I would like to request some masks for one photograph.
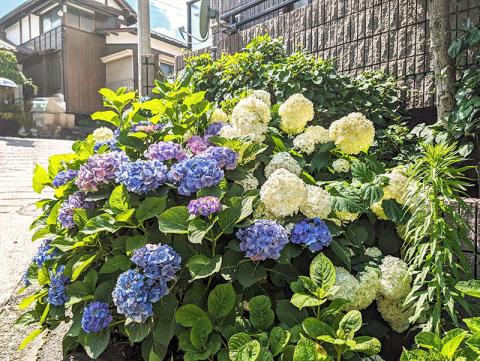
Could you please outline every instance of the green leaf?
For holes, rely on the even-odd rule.
[[[151,331],[153,323],[151,317],[145,322],[135,322],[132,320],[127,320],[125,324],[125,330],[130,342],[134,343],[135,342],[140,342],[146,338]]]
[[[76,280],[79,276],[93,261],[96,257],[97,255],[95,254],[91,256],[88,254],[84,254],[86,255],[81,256],[74,264],[72,268],[72,273],[71,280],[72,282]]]
[[[204,278],[209,276],[220,271],[222,261],[222,257],[218,254],[211,259],[206,256],[202,255],[193,255],[189,260],[186,265],[190,272],[192,277],[192,281],[198,279]]]
[[[415,343],[420,347],[428,349],[433,349],[439,351],[440,351],[441,347],[441,341],[439,337],[439,336],[432,332],[419,332],[415,337]]]
[[[229,356],[231,360],[234,360],[239,350],[241,350],[245,345],[251,341],[252,341],[252,337],[245,333],[242,332],[232,335],[229,340],[228,343]]]
[[[176,298],[173,294],[169,294],[153,305],[154,309],[155,321],[154,327],[152,331],[153,337],[155,341],[167,347],[175,333],[175,313],[178,303]]]
[[[462,342],[469,332],[459,329],[452,329],[447,334],[442,340],[443,345],[440,353],[448,359],[452,359],[455,353]]]
[[[33,174],[32,185],[35,192],[40,193],[41,193],[45,186],[49,185],[50,183],[50,178],[46,170],[38,164],[35,164],[35,166]]]
[[[295,349],[293,357],[293,361],[314,361],[327,360],[327,356],[326,351],[314,342],[302,336]]]
[[[334,329],[326,323],[315,318],[310,317],[305,319],[302,323],[302,327],[305,333],[311,338],[316,339],[320,336],[328,335],[334,337],[335,333]]]
[[[100,273],[112,273],[118,271],[125,271],[129,269],[131,265],[131,263],[130,258],[124,255],[117,255],[110,258],[104,263],[99,272]]]
[[[210,319],[206,318],[201,318],[196,321],[191,329],[190,338],[192,345],[197,349],[201,351],[205,350],[207,345],[208,337],[212,331],[213,327]]]
[[[271,302],[269,297],[263,295],[252,298],[249,303],[249,319],[252,325],[256,328],[260,330],[267,330],[273,323],[275,315],[271,308]]]
[[[242,286],[246,288],[251,286],[262,280],[266,279],[267,275],[265,268],[258,263],[247,262],[240,265],[238,270],[237,277],[238,275],[238,280]]]
[[[116,126],[117,128],[120,124],[120,119],[117,113],[113,111],[109,110],[107,111],[98,111],[92,114],[91,116],[92,120],[99,120],[107,122],[112,124]]]
[[[325,291],[329,291],[335,283],[335,279],[336,277],[335,273],[335,269],[331,261],[322,253],[319,253],[313,260],[310,266],[310,278],[321,288]]]
[[[470,336],[465,343],[466,343],[467,346],[477,354],[480,355],[480,337],[476,336]]]
[[[392,199],[382,200],[382,207],[388,219],[389,219],[396,223],[403,223],[403,220],[405,216],[405,213],[401,205],[394,200]]]
[[[360,312],[356,310],[353,310],[344,315],[339,324],[337,332],[337,336],[343,339],[353,339],[355,333],[361,328],[362,324],[362,316]]]
[[[84,348],[89,357],[96,359],[104,352],[108,345],[110,338],[110,329],[106,329],[98,333],[93,333],[87,334],[85,341]]]
[[[19,350],[23,350],[28,344],[41,334],[44,330],[45,329],[35,329],[26,336],[22,341],[18,348]]]
[[[202,101],[205,97],[205,91],[201,91],[192,94],[188,96],[184,99],[183,104],[187,105],[189,107],[193,105],[197,104]]]
[[[360,191],[362,198],[366,200],[369,206],[373,205],[372,204],[381,200],[383,196],[383,189],[378,186],[370,184],[365,184],[361,187]]]
[[[135,250],[142,247],[146,245],[147,241],[147,237],[138,235],[139,236],[130,236],[126,239],[125,248],[127,255],[131,255]]]
[[[461,292],[465,294],[476,298],[480,298],[480,280],[469,280],[467,281],[461,281],[456,284],[455,288]]]
[[[302,322],[308,315],[307,310],[299,310],[292,305],[289,300],[285,299],[286,300],[276,300],[276,313],[279,320],[283,323],[289,327],[293,327],[302,323]]]
[[[109,201],[109,205],[112,210],[117,213],[121,213],[127,211],[129,208],[129,195],[127,191],[125,186],[123,184],[116,187],[115,187],[110,196]]]
[[[464,319],[463,320],[471,332],[475,335],[480,335],[480,317],[476,317],[472,318],[468,318]]]
[[[115,218],[112,215],[105,213],[89,219],[82,230],[82,233],[86,234],[90,234],[97,233],[104,231],[111,233],[116,232],[121,226],[117,223]]]
[[[321,300],[317,298],[304,293],[294,293],[291,299],[291,303],[300,310],[306,307],[314,307],[318,306],[322,304],[327,300],[326,298]]]
[[[226,284],[221,284],[216,286],[208,296],[208,310],[214,319],[225,317],[233,310],[235,304],[236,298],[235,291],[231,283]]]
[[[166,206],[166,197],[147,197],[138,207],[135,213],[135,215],[138,221],[143,221],[157,216],[165,210]]]
[[[237,361],[254,361],[258,359],[260,352],[261,348],[260,344],[257,340],[253,340],[249,342],[238,351],[234,360]]]
[[[287,330],[282,329],[282,328],[277,326],[272,329],[270,333],[269,339],[270,343],[270,348],[272,352],[273,356],[275,356],[281,353],[286,346],[287,346],[290,339],[290,332]]]
[[[185,327],[191,327],[195,324],[197,320],[202,319],[208,319],[208,317],[204,311],[197,306],[192,304],[187,304],[178,308],[175,314],[175,318],[176,322]]]
[[[162,213],[158,217],[159,229],[164,233],[184,234],[188,233],[188,225],[189,213],[187,207],[183,206],[177,206],[168,209]]]
[[[208,222],[200,218],[194,218],[188,226],[188,233],[189,231],[188,240],[192,243],[201,244],[208,231],[213,227],[214,223],[213,221]]]
[[[353,339],[356,343],[355,345],[351,347],[351,350],[364,353],[368,355],[375,355],[379,353],[381,349],[381,344],[379,340],[373,337],[367,336],[360,336]]]

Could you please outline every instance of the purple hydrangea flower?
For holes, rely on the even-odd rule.
[[[80,192],[75,192],[74,194],[70,195],[68,199],[63,203],[59,211],[58,218],[63,227],[67,228],[71,228],[75,227],[75,223],[73,218],[75,209],[83,208],[86,209],[94,208],[94,202],[88,201],[85,200],[87,194]]]
[[[150,145],[147,151],[144,152],[144,155],[147,159],[152,160],[166,161],[174,159],[178,161],[181,161],[187,158],[186,154],[183,150],[180,145],[170,141],[160,141],[162,142],[155,143]]]
[[[54,177],[54,178],[52,182],[53,186],[57,188],[63,185],[77,177],[78,171],[76,170],[68,170],[60,172]]]
[[[113,138],[109,140],[96,142],[94,146],[94,151],[97,152],[101,147],[105,145],[112,151],[120,151],[120,149],[117,145],[117,139],[118,138],[114,137]]]
[[[236,168],[238,159],[238,153],[229,148],[225,147],[213,146],[207,149],[199,156],[203,157],[216,160],[218,165],[221,169],[233,170]]]
[[[220,131],[223,127],[223,123],[221,122],[214,122],[208,126],[205,132],[205,138],[208,139],[208,137],[215,135],[218,135]]]
[[[171,170],[168,174],[168,178],[175,183],[179,183],[178,190],[179,194],[188,196],[203,188],[214,186],[218,184],[222,179],[225,173],[220,168],[215,160],[201,157],[194,157],[176,164],[172,166]]]
[[[188,210],[191,215],[199,216],[199,215],[207,217],[214,213],[221,211],[222,206],[219,199],[213,196],[206,196],[197,199],[191,200],[188,205]]]
[[[319,218],[312,218],[308,219],[305,219],[295,225],[291,233],[291,242],[297,244],[306,244],[311,252],[317,252],[326,247],[330,244],[332,240],[332,236],[327,226],[324,221]]]
[[[115,174],[123,162],[126,162],[130,159],[122,152],[109,152],[111,153],[96,154],[89,158],[86,164],[82,165],[79,171],[78,177],[76,181],[76,184],[81,191],[97,191],[100,185],[108,183],[115,179]]]
[[[155,161],[139,159],[133,162],[125,162],[120,165],[116,173],[116,180],[117,182],[125,185],[128,191],[139,194],[143,194],[156,189],[166,182],[167,178],[167,167],[162,162],[155,160]]]
[[[50,245],[50,244],[52,240],[51,239],[47,239],[42,242],[42,243],[38,249],[32,260],[32,261],[36,263],[38,267],[42,267],[43,264],[47,261],[53,260],[58,253],[58,249],[52,249]]]
[[[148,280],[145,275],[141,274],[138,270],[127,270],[118,277],[116,285],[112,293],[113,300],[117,308],[118,313],[120,313],[137,322],[145,322],[149,317],[153,315],[153,309],[151,296],[157,296],[150,294],[150,288],[148,284]]]
[[[142,132],[149,133],[157,131],[161,129],[163,125],[159,124],[155,124],[149,121],[141,121],[137,123],[132,125],[131,130],[133,132]]]
[[[64,304],[67,300],[66,290],[65,287],[69,284],[70,280],[63,274],[65,266],[61,265],[63,266],[58,267],[55,274],[51,275],[50,282],[50,288],[49,286],[47,301],[51,304],[55,306],[59,306]]]
[[[173,248],[168,245],[152,244],[147,244],[147,245],[136,250],[131,258],[134,263],[143,270],[144,274],[150,279],[154,280],[167,282],[175,278],[175,274],[181,267],[181,258],[179,254],[175,252]]]
[[[267,220],[258,220],[252,225],[237,231],[236,236],[241,241],[240,246],[241,251],[246,252],[246,256],[255,261],[264,260],[268,258],[277,259],[280,257],[280,252],[288,242],[288,235],[284,227],[275,221]]]
[[[112,320],[112,317],[109,308],[108,304],[103,302],[91,302],[84,308],[82,317],[81,321],[82,329],[87,333],[95,333],[99,332],[104,329],[108,328]]]
[[[207,149],[210,145],[210,144],[206,138],[196,135],[195,135],[193,136],[187,140],[187,145],[188,147],[194,155],[201,153]]]

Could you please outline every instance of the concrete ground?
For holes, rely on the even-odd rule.
[[[22,297],[16,294],[23,274],[38,246],[41,241],[32,243],[29,225],[38,213],[34,204],[37,200],[51,196],[51,192],[45,192],[40,195],[34,192],[31,186],[34,164],[39,162],[42,166],[47,167],[49,155],[70,152],[71,141],[40,139],[6,138],[0,137],[0,259],[1,263],[0,282],[0,344],[2,348],[0,352],[0,361],[57,361],[62,360],[61,349],[61,330],[43,334],[34,341],[23,351],[16,351],[22,339],[34,328],[26,329],[14,327],[13,323],[22,312],[18,309],[17,304]]]

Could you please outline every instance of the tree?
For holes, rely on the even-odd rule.
[[[29,86],[34,87],[34,86],[30,78],[29,80],[18,68],[16,55],[11,52],[6,50],[0,50],[0,77],[4,77],[9,79],[13,81],[19,85],[25,85]]]
[[[455,68],[453,60],[449,57],[448,50],[451,40],[449,21],[449,6],[450,0],[429,0],[430,28],[430,34],[433,65],[435,76],[437,108],[437,118],[439,122],[445,121],[452,111],[454,107]]]

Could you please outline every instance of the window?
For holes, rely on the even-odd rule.
[[[58,14],[58,9],[54,9],[54,10],[48,13],[43,15],[42,18],[43,32],[46,32],[61,25],[61,19],[59,15]]]
[[[67,12],[67,25],[75,28],[90,32],[93,32],[95,29],[95,21],[93,15],[78,10],[73,8],[69,8]]]
[[[170,64],[165,64],[167,63],[160,62],[160,69],[164,75],[168,76],[174,73],[174,66]]]

